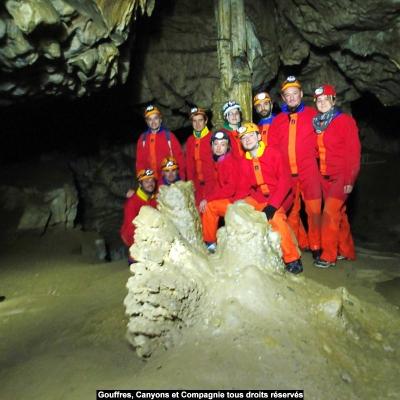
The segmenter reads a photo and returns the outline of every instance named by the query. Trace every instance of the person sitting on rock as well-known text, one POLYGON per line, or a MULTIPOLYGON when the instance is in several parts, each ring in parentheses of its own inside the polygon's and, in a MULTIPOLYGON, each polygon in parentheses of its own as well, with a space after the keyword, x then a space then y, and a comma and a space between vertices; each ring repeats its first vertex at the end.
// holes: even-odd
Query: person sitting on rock
MULTIPOLYGON (((138 187, 135 193, 126 200, 124 207, 123 223, 120 230, 120 235, 122 240, 127 247, 131 247, 134 242, 135 227, 132 221, 136 218, 142 206, 150 206, 155 208, 157 204, 155 196, 156 186, 156 180, 154 171, 150 169, 142 169, 137 173, 138 187)), ((128 259, 129 265, 135 261, 129 254, 128 259)))
POLYGON ((180 180, 179 171, 179 167, 175 158, 171 156, 167 156, 169 157, 164 158, 161 164, 162 178, 162 184, 164 185, 168 185, 168 186, 180 180))
POLYGON ((216 185, 216 179, 210 145, 210 139, 212 134, 207 127, 208 120, 206 110, 195 105, 190 111, 189 117, 191 121, 193 129, 193 133, 188 138, 186 142, 186 179, 192 181, 194 187, 196 206, 205 198, 205 196, 213 191, 216 185))
POLYGON ((301 254, 292 230, 288 224, 285 210, 289 209, 293 201, 292 186, 290 171, 278 148, 271 146, 266 147, 261 138, 258 126, 251 122, 244 122, 238 131, 245 154, 238 162, 239 179, 235 199, 243 199, 257 210, 264 212, 272 228, 280 234, 283 259, 286 265, 286 270, 295 274, 302 272, 301 254))
POLYGON ((208 250, 212 253, 216 251, 216 234, 218 226, 219 218, 225 216, 227 208, 231 203, 236 190, 237 172, 238 174, 237 160, 232 154, 230 145, 231 143, 228 133, 224 130, 216 130, 211 137, 211 146, 214 162, 214 167, 217 178, 217 185, 214 191, 210 193, 200 202, 199 209, 201 214, 203 230, 203 238, 206 244, 208 250))
POLYGON ((184 158, 181 146, 175 135, 166 128, 162 126, 162 116, 160 110, 152 104, 145 108, 144 116, 148 129, 140 135, 137 143, 136 160, 136 172, 146 168, 151 168, 154 172, 159 184, 161 181, 161 163, 164 158, 168 156, 173 156, 177 161, 181 169, 181 179, 185 178, 184 174, 185 168, 184 158))

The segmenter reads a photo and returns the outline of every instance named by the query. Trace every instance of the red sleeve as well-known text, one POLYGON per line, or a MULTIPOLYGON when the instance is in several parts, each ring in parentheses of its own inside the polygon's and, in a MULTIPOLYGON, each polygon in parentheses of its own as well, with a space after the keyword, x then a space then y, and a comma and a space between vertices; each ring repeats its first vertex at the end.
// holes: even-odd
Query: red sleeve
POLYGON ((191 136, 187 139, 186 146, 186 179, 194 181, 195 173, 194 155, 193 152, 194 152, 193 147, 193 136, 191 136))
POLYGON ((125 245, 129 247, 133 244, 134 238, 135 227, 132 222, 137 215, 140 209, 140 206, 137 201, 137 197, 135 195, 130 198, 126 200, 124 207, 124 212, 123 223, 120 230, 120 234, 121 238, 125 245))
POLYGON ((360 144, 358 128, 356 123, 354 119, 349 116, 347 120, 345 132, 346 136, 345 137, 346 160, 345 171, 345 185, 353 185, 358 175, 360 168, 361 144, 360 144))
POLYGON ((146 163, 145 149, 143 145, 143 134, 141 134, 137 142, 136 155, 136 172, 140 171, 139 170, 147 168, 146 163))
POLYGON ((173 156, 175 157, 179 166, 180 179, 185 180, 186 172, 184 155, 183 154, 180 142, 177 139, 175 135, 174 135, 171 131, 170 136, 172 151, 173 156))
POLYGON ((274 150, 272 153, 272 149, 270 146, 269 150, 271 153, 271 165, 274 165, 273 171, 277 180, 277 184, 276 188, 272 194, 271 192, 268 201, 268 203, 276 208, 280 208, 287 197, 292 187, 292 180, 289 169, 288 165, 284 161, 279 150, 274 150))
POLYGON ((237 160, 238 166, 238 171, 240 171, 240 174, 236 174, 235 176, 237 180, 236 192, 233 201, 240 200, 245 198, 250 195, 251 187, 251 183, 252 181, 251 176, 249 173, 249 164, 246 159, 242 158, 242 159, 237 160))
POLYGON ((207 201, 217 200, 222 199, 232 199, 236 193, 237 187, 237 176, 238 168, 236 158, 230 155, 217 165, 217 176, 218 184, 216 188, 210 194, 206 196, 207 201))
POLYGON ((268 146, 278 146, 278 148, 281 144, 280 134, 279 131, 279 126, 278 128, 280 117, 276 116, 273 120, 268 132, 268 146))

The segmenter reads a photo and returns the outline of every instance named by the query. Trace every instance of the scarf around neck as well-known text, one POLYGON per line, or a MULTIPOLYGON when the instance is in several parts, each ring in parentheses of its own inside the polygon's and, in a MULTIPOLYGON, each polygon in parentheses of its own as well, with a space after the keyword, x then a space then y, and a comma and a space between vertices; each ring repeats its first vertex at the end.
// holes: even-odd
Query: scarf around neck
POLYGON ((329 125, 336 116, 340 114, 340 110, 336 107, 334 106, 328 111, 324 113, 320 113, 316 115, 313 119, 313 126, 317 134, 320 134, 326 130, 329 125))

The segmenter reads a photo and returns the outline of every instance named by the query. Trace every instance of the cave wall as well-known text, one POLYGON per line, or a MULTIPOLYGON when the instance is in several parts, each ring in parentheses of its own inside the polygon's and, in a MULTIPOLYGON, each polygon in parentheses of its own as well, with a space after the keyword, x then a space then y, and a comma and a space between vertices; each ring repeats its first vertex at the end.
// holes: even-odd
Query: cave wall
MULTIPOLYGON (((400 105, 397 94, 400 83, 399 3, 395 1, 362 1, 320 2, 312 0, 254 1, 245 1, 248 22, 252 28, 247 39, 249 56, 253 61, 253 89, 266 88, 279 100, 279 83, 289 74, 295 74, 303 81, 305 95, 308 100, 317 86, 325 82, 334 83, 337 88, 340 104, 347 110, 351 102, 370 92, 385 106, 400 105)), ((215 19, 212 0, 199 4, 186 0, 157 2, 155 13, 145 24, 143 32, 137 32, 137 41, 133 53, 135 83, 133 87, 134 103, 141 106, 150 101, 156 101, 161 105, 170 127, 175 129, 187 123, 186 116, 189 104, 197 104, 211 109, 214 89, 217 85, 218 79, 215 19)))
POLYGON ((112 0, 7 0, 0 7, 0 68, 2 72, 0 80, 0 105, 7 105, 33 98, 64 95, 74 98, 89 94, 94 91, 109 88, 119 83, 125 82, 129 71, 129 35, 131 22, 139 9, 143 13, 151 14, 155 0, 120 0, 116 2, 112 0))
MULTIPOLYGON (((31 98, 59 95, 79 97, 126 82, 130 71, 129 84, 132 90, 132 103, 139 109, 152 100, 160 104, 171 129, 176 129, 187 123, 186 116, 189 106, 194 103, 211 109, 215 90, 218 86, 219 74, 217 58, 216 31, 213 0, 194 2, 187 0, 123 0, 117 2, 109 0, 7 0, 0 7, 0 105, 10 104, 31 98)), ((248 26, 248 58, 253 61, 252 89, 266 88, 276 96, 279 84, 287 74, 295 74, 302 80, 307 97, 322 81, 336 84, 341 103, 345 106, 366 93, 372 93, 384 106, 395 106, 400 104, 397 94, 400 88, 400 5, 396 0, 356 1, 347 0, 320 2, 316 0, 245 0, 248 26)))

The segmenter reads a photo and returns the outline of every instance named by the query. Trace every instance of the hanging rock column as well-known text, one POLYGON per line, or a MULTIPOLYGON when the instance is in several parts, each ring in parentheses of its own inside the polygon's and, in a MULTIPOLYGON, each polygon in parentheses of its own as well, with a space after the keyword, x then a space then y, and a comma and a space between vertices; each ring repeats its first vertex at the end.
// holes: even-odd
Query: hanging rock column
POLYGON ((213 98, 213 106, 214 124, 219 125, 223 123, 221 112, 221 108, 223 103, 231 99, 240 103, 243 111, 243 119, 250 120, 252 113, 251 95, 252 91, 252 73, 251 64, 248 59, 247 27, 244 4, 244 0, 219 0, 215 2, 215 13, 217 28, 217 40, 218 62, 220 74, 220 85, 215 90, 213 98))

